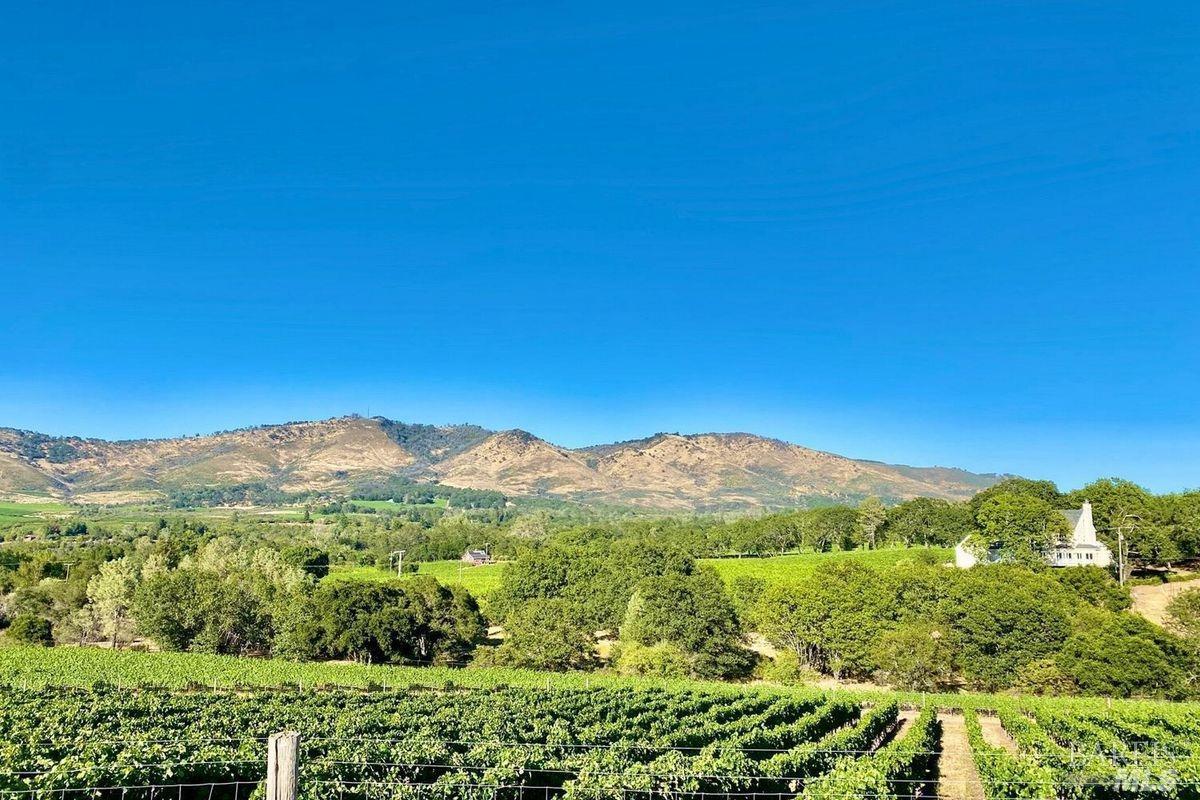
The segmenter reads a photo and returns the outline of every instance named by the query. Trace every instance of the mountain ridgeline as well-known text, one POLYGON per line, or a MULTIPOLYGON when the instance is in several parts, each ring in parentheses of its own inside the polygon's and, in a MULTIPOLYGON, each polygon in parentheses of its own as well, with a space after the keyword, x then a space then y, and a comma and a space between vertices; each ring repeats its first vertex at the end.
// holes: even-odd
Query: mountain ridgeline
POLYGON ((0 495, 50 495, 83 501, 108 502, 149 498, 160 493, 249 484, 265 485, 285 493, 342 492, 394 478, 497 491, 507 495, 678 511, 706 511, 789 507, 853 501, 872 494, 890 502, 920 496, 962 500, 1001 478, 942 467, 911 467, 856 460, 746 433, 659 434, 643 439, 576 449, 561 447, 521 430, 495 432, 475 425, 432 426, 353 416, 319 421, 267 425, 201 436, 124 441, 52 436, 0 427, 0 495))

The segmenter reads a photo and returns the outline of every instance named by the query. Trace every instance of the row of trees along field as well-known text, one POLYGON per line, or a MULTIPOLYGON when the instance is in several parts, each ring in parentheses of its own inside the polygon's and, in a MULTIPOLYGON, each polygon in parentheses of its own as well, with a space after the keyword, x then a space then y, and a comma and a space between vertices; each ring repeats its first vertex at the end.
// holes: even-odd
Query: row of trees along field
POLYGON ((7 546, 0 567, 0 618, 12 640, 123 645, 145 638, 164 648, 208 652, 384 662, 505 664, 550 669, 614 669, 628 673, 741 679, 759 673, 785 682, 825 674, 924 689, 949 687, 1172 697, 1193 696, 1200 623, 1193 592, 1177 601, 1175 631, 1162 630, 1127 612, 1130 596, 1107 572, 1086 568, 1052 571, 1033 558, 1040 541, 1029 532, 1042 531, 1085 497, 1093 503, 1102 537, 1121 519, 1138 522, 1126 530, 1135 556, 1150 566, 1196 557, 1200 494, 1154 496, 1123 481, 1101 481, 1067 495, 1044 482, 1010 480, 960 504, 918 499, 888 509, 872 501, 747 518, 562 519, 536 512, 499 525, 463 515, 422 522, 388 514, 319 516, 310 523, 253 517, 216 521, 183 516, 144 522, 92 519, 61 522, 59 537, 7 546), (861 550, 904 545, 950 545, 968 535, 1008 544, 1016 563, 964 572, 945 568, 936 552, 915 547, 909 558, 886 570, 842 557, 773 583, 749 574, 727 583, 697 557, 734 552, 861 550), (462 589, 415 577, 384 585, 325 581, 330 564, 387 564, 390 551, 407 548, 409 561, 446 559, 487 542, 494 553, 512 559, 496 592, 481 604, 462 589), (766 660, 745 646, 752 635, 776 651, 766 660), (484 640, 488 620, 505 628, 502 644, 484 640))
MULTIPOLYGON (((183 533, 234 535, 248 541, 300 543, 316 538, 340 561, 386 565, 390 550, 405 548, 413 559, 425 561, 457 558, 464 547, 489 543, 496 556, 512 557, 530 541, 638 538, 667 538, 697 556, 733 554, 763 555, 800 550, 823 552, 904 545, 952 546, 970 534, 1009 547, 1018 557, 1066 532, 1057 510, 1077 508, 1086 500, 1091 501, 1099 537, 1115 549, 1120 528, 1133 565, 1168 568, 1178 562, 1200 558, 1200 491, 1157 495, 1121 479, 1101 479, 1066 494, 1050 482, 1010 478, 962 503, 918 497, 887 508, 873 497, 852 505, 832 505, 752 516, 615 515, 559 504, 552 508, 526 506, 500 513, 503 498, 495 493, 402 483, 360 491, 357 498, 395 500, 396 508, 372 508, 350 499, 307 505, 300 529, 292 519, 233 515, 233 521, 178 515, 152 521, 129 521, 120 510, 89 509, 87 515, 41 525, 43 536, 69 548, 72 540, 93 543, 129 542, 141 536, 156 537, 169 528, 180 539, 183 533), (430 503, 437 498, 451 500, 455 491, 463 494, 453 512, 430 503)), ((38 533, 35 522, 0 530, 0 535, 12 540, 38 533)))
POLYGON ((1069 532, 1060 510, 1079 508, 1085 500, 1091 501, 1099 537, 1115 551, 1120 527, 1131 566, 1168 569, 1179 562, 1200 559, 1200 491, 1156 496, 1128 481, 1106 478, 1065 494, 1050 482, 1016 478, 1003 481, 962 503, 920 497, 889 507, 872 497, 853 505, 832 505, 752 516, 650 516, 612 517, 586 513, 534 510, 495 523, 463 515, 414 522, 403 511, 377 513, 375 520, 342 513, 336 523, 341 529, 355 528, 364 547, 360 554, 383 567, 391 550, 405 549, 417 560, 455 559, 465 547, 489 543, 495 556, 511 558, 533 543, 553 542, 567 546, 593 541, 666 540, 698 558, 728 555, 768 555, 795 551, 826 552, 901 546, 953 546, 968 536, 1003 548, 1011 560, 1037 563, 1041 550, 1069 532))
MULTIPOLYGON (((239 505, 272 506, 303 504, 310 506, 323 506, 341 510, 344 501, 338 499, 329 504, 323 495, 317 492, 286 492, 260 481, 202 487, 172 488, 160 503, 175 509, 239 505)), ((359 486, 350 499, 388 501, 407 506, 430 505, 439 500, 445 501, 445 506, 457 509, 505 509, 508 499, 498 491, 454 487, 433 483, 424 483, 394 477, 388 481, 359 486)))

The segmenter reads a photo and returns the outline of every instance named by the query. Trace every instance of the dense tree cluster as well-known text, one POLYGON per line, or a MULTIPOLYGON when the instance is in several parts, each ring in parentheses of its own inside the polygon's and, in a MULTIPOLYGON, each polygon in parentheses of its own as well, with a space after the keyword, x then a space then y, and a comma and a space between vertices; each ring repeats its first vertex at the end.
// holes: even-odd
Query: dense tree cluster
POLYGON ((996 565, 965 571, 916 563, 885 572, 854 562, 832 563, 793 583, 771 587, 762 596, 753 613, 754 623, 776 647, 794 654, 800 663, 820 672, 861 679, 880 677, 904 688, 931 689, 961 685, 984 690, 1020 689, 1042 692, 1183 697, 1193 694, 1187 667, 1196 663, 1183 640, 1122 609, 1129 607, 1128 592, 1097 567, 1034 571, 1019 565, 996 565))
POLYGON ((431 504, 440 499, 446 500, 448 507, 459 509, 504 509, 508 499, 499 491, 453 487, 434 483, 424 483, 395 479, 381 485, 368 485, 358 488, 352 495, 352 499, 375 500, 390 500, 400 504, 431 504))
POLYGON ((284 492, 263 482, 249 482, 229 485, 204 487, 175 488, 167 494, 167 505, 176 509, 217 506, 241 506, 252 505, 265 506, 304 501, 311 498, 311 493, 296 494, 284 492))
POLYGON ((747 675, 755 663, 753 655, 743 647, 743 630, 729 592, 715 572, 700 567, 688 552, 669 541, 645 539, 598 540, 581 536, 572 543, 561 543, 528 549, 505 571, 501 588, 493 599, 492 608, 512 636, 494 656, 498 663, 537 666, 544 669, 572 669, 595 661, 580 651, 593 649, 596 633, 608 637, 619 634, 616 664, 624 672, 725 677, 747 675), (557 661, 547 657, 561 640, 572 643, 557 661), (539 652, 536 663, 520 656, 520 650, 539 652), (548 626, 537 625, 542 615, 553 622, 548 626))
POLYGON ((486 626, 475 599, 460 588, 443 586, 432 578, 419 577, 408 581, 385 583, 326 583, 304 597, 289 610, 279 626, 276 648, 278 654, 307 660, 326 659, 349 659, 362 663, 458 664, 468 657, 475 646, 486 635, 486 626))
MULTIPOLYGON (((1001 503, 1012 510, 1019 502, 1026 508, 1040 500, 1040 510, 1078 508, 1085 500, 1091 503, 1098 537, 1116 552, 1120 538, 1132 564, 1148 567, 1168 567, 1175 562, 1200 558, 1200 491, 1155 495, 1131 482, 1115 478, 1098 480, 1069 493, 1060 493, 1052 482, 1014 478, 1002 482, 976 495, 968 504, 977 521, 985 506, 1001 503)), ((1001 535, 1016 539, 1018 535, 1016 525, 999 531, 1001 535)), ((1022 535, 1030 536, 1027 523, 1022 535)))
POLYGON ((624 620, 620 628, 620 639, 624 648, 618 661, 618 667, 635 674, 645 671, 646 654, 640 648, 666 648, 685 668, 682 673, 707 678, 743 677, 755 667, 755 658, 743 645, 744 635, 734 606, 720 578, 711 569, 701 568, 688 574, 672 573, 647 578, 640 582, 628 601, 624 620))

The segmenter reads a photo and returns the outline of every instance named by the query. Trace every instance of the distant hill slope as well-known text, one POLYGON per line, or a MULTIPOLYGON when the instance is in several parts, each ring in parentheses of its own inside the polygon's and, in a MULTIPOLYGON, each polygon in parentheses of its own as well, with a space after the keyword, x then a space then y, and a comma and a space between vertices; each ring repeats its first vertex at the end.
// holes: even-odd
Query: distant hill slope
POLYGON ((126 441, 51 436, 0 427, 0 494, 43 493, 66 497, 102 492, 166 491, 259 482, 286 491, 347 491, 358 485, 397 476, 467 488, 494 489, 515 496, 532 496, 673 510, 705 510, 785 507, 833 501, 854 501, 870 494, 891 502, 917 496, 963 499, 1000 479, 942 467, 920 468, 851 459, 745 433, 660 434, 644 439, 577 449, 563 448, 520 430, 495 432, 473 425, 432 426, 353 416, 320 421, 268 425, 195 437, 126 441))

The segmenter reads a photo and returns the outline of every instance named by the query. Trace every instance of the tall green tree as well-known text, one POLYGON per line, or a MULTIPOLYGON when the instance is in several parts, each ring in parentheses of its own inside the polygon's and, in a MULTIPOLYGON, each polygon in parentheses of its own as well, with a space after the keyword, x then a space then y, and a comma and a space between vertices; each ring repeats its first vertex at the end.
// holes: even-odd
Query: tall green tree
POLYGON ((817 670, 834 676, 867 677, 875 668, 873 652, 880 634, 891 627, 892 602, 888 592, 876 571, 854 561, 840 561, 823 564, 807 576, 791 584, 777 584, 768 588, 759 603, 755 615, 756 627, 776 648, 794 651, 803 663, 817 670))
POLYGON ((506 638, 495 653, 495 663, 509 666, 550 671, 585 670, 597 666, 594 637, 575 615, 569 603, 560 599, 535 599, 517 608, 505 621, 504 627, 506 638))
POLYGON ((626 615, 620 631, 622 641, 649 646, 665 643, 676 645, 691 656, 695 675, 706 678, 733 677, 746 674, 754 664, 754 656, 742 646, 742 635, 736 611, 719 576, 710 569, 702 568, 689 575, 669 574, 646 578, 641 582, 629 601, 626 615))
POLYGON ((469 656, 486 631, 477 603, 466 591, 458 587, 446 587, 429 576, 385 583, 359 583, 353 582, 323 583, 306 599, 300 612, 290 620, 276 646, 282 654, 301 659, 350 659, 363 663, 455 663, 469 656))
POLYGON ((114 649, 132 638, 134 625, 132 611, 134 597, 138 584, 138 570, 128 557, 104 563, 88 584, 87 597, 93 611, 93 618, 99 629, 99 633, 105 637, 114 649))
POLYGON ((1154 501, 1148 490, 1130 481, 1114 477, 1096 480, 1068 494, 1067 499, 1071 507, 1077 507, 1086 501, 1091 503, 1094 522, 1101 537, 1108 541, 1113 539, 1117 528, 1122 526, 1133 527, 1138 521, 1151 522, 1154 516, 1154 501))
POLYGON ((844 506, 823 506, 811 510, 803 517, 803 545, 818 552, 828 552, 836 548, 846 550, 854 548, 858 525, 858 515, 855 509, 844 506))
POLYGON ((972 497, 968 504, 973 516, 977 516, 983 505, 991 499, 1000 495, 1014 495, 1039 499, 1056 508, 1063 507, 1066 500, 1053 482, 1046 480, 1036 480, 1018 477, 1011 477, 1000 481, 984 490, 977 493, 972 497))
POLYGON ((251 593, 220 575, 208 571, 186 568, 157 575, 141 583, 134 596, 132 612, 139 629, 165 649, 227 654, 265 654, 270 648, 271 625, 262 602, 251 593))
POLYGON ((970 509, 965 503, 951 503, 945 500, 928 498, 913 498, 887 510, 885 523, 879 533, 887 542, 906 545, 949 546, 956 544, 974 530, 974 519, 970 509))
POLYGON ((1000 493, 992 496, 981 504, 976 514, 980 534, 975 546, 979 549, 992 548, 998 550, 1003 561, 1036 566, 1044 563, 1047 552, 1056 544, 1070 535, 1070 528, 1066 519, 1048 501, 1032 495, 1000 493))
POLYGON ((321 580, 329 574, 330 560, 328 552, 313 545, 296 545, 283 550, 283 559, 287 563, 304 571, 315 580, 321 580))
POLYGON ((868 549, 874 549, 877 545, 877 535, 887 518, 886 510, 881 500, 877 497, 869 496, 861 501, 857 507, 858 541, 868 549))
POLYGON ((957 663, 965 679, 976 688, 993 691, 1010 686, 1021 668, 1032 661, 1054 656, 1071 633, 1071 614, 1074 602, 1067 592, 1049 576, 1032 573, 1020 567, 1006 565, 976 568, 969 571, 958 581, 944 602, 941 615, 949 624, 957 654, 957 663))

